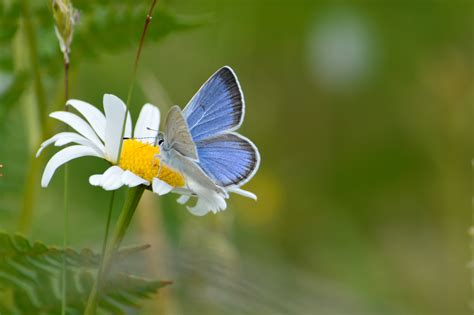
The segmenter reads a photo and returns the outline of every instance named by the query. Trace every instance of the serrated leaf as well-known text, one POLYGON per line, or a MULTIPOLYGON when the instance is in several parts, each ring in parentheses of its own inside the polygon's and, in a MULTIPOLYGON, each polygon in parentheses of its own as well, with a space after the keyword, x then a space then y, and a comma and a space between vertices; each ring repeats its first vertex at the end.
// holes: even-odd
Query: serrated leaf
MULTIPOLYGON (((61 306, 61 293, 60 293, 62 262, 65 254, 67 265, 67 314, 81 314, 84 310, 89 293, 93 285, 94 277, 100 261, 100 256, 87 249, 77 251, 69 248, 64 250, 43 244, 39 242, 32 243, 20 235, 10 235, 6 233, 0 233, 0 312, 7 314, 25 314, 49 315, 60 314, 61 306)), ((99 303, 99 309, 108 314, 126 314, 135 313, 144 299, 148 298, 160 288, 170 283, 156 280, 149 280, 121 272, 112 271, 103 286, 99 303)))
MULTIPOLYGON (((72 53, 80 58, 85 57, 93 57, 99 54, 114 52, 114 53, 137 45, 145 20, 146 12, 143 8, 135 7, 130 8, 126 6, 121 6, 112 10, 108 7, 98 7, 88 15, 82 16, 80 22, 77 26, 76 34, 73 42, 72 53)), ((201 20, 179 17, 165 10, 160 10, 155 13, 147 35, 147 41, 157 41, 165 37, 172 32, 186 30, 194 28, 203 24, 201 20)))
MULTIPOLYGON (((144 24, 149 3, 131 1, 121 1, 103 0, 93 2, 86 0, 72 2, 74 7, 79 11, 79 19, 75 25, 74 36, 71 47, 71 56, 77 65, 81 60, 92 58, 105 53, 116 53, 137 45, 144 24)), ((34 12, 37 36, 42 39, 39 49, 39 57, 43 67, 55 70, 47 72, 60 71, 61 62, 57 68, 58 61, 62 59, 54 29, 53 19, 51 15, 51 10, 44 4, 34 12)), ((147 42, 159 41, 171 33, 188 30, 204 25, 206 19, 179 16, 165 9, 159 9, 153 15, 153 21, 148 29, 147 42)))

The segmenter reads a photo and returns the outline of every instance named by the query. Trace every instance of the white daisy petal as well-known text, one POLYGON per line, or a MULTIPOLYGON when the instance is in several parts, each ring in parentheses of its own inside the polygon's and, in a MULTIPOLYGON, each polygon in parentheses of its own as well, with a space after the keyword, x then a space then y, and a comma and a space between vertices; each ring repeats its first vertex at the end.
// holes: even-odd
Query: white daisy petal
POLYGON ((199 216, 205 215, 209 212, 217 213, 221 210, 225 210, 227 205, 223 197, 217 193, 210 191, 201 191, 201 194, 198 194, 198 199, 196 205, 193 207, 186 207, 192 214, 199 216))
POLYGON ((89 123, 99 137, 103 142, 105 139, 105 132, 106 120, 104 114, 94 106, 86 102, 78 100, 72 99, 68 100, 66 104, 71 106, 81 113, 84 117, 89 123))
POLYGON ((160 113, 158 108, 151 104, 147 103, 142 108, 138 119, 135 126, 134 133, 134 138, 135 138, 143 142, 153 144, 158 133, 160 122, 160 113))
POLYGON ((64 135, 57 139, 54 144, 56 146, 63 146, 72 142, 75 143, 83 145, 88 146, 96 150, 98 154, 102 156, 103 158, 105 153, 105 149, 104 145, 100 144, 100 146, 99 146, 90 140, 76 133, 69 132, 65 132, 64 135))
POLYGON ((100 186, 101 178, 102 180, 102 175, 96 174, 98 175, 93 175, 89 177, 89 183, 94 186, 100 186))
POLYGON ((163 195, 169 193, 173 188, 174 187, 163 181, 157 178, 154 178, 152 184, 153 192, 159 195, 163 195))
POLYGON ((189 200, 191 196, 189 195, 183 195, 181 196, 177 199, 177 201, 178 203, 183 204, 187 203, 189 200))
POLYGON ((213 200, 214 202, 215 207, 214 208, 215 211, 212 212, 216 213, 219 211, 224 210, 225 210, 227 206, 226 202, 224 198, 218 194, 217 193, 213 200))
POLYGON ((190 212, 196 215, 203 215, 210 211, 217 213, 218 211, 226 209, 227 205, 224 198, 228 198, 228 192, 224 189, 218 192, 214 190, 205 187, 199 182, 195 180, 191 177, 187 177, 186 182, 187 188, 195 194, 197 195, 198 201, 194 207, 187 207, 190 212))
POLYGON ((134 187, 142 184, 147 185, 149 185, 149 182, 146 180, 142 178, 127 170, 128 171, 123 172, 121 179, 124 184, 130 187, 134 187))
POLYGON ((199 198, 197 201, 196 205, 194 207, 190 207, 188 206, 187 208, 190 213, 197 216, 203 216, 209 212, 210 210, 210 206, 208 202, 204 199, 203 198, 199 198))
POLYGON ((49 145, 53 143, 57 146, 62 146, 71 142, 87 146, 93 148, 103 157, 105 149, 103 145, 97 146, 97 144, 82 136, 76 133, 72 132, 61 132, 48 139, 41 144, 35 156, 38 157, 44 149, 49 145))
POLYGON ((36 154, 36 157, 38 157, 44 149, 45 148, 49 145, 53 143, 63 136, 66 133, 59 133, 46 140, 41 144, 39 149, 38 150, 36 154))
POLYGON ((61 111, 57 112, 54 112, 49 115, 51 117, 59 120, 65 123, 70 126, 79 133, 96 144, 99 147, 102 143, 99 139, 96 134, 90 126, 90 125, 86 123, 83 119, 76 115, 72 113, 61 111))
POLYGON ((117 166, 111 166, 106 170, 102 176, 100 181, 100 185, 103 189, 108 190, 115 190, 123 186, 124 184, 122 181, 121 177, 124 171, 119 167, 117 166))
POLYGON ((238 194, 242 196, 250 198, 254 200, 257 200, 257 196, 253 193, 239 188, 228 188, 227 191, 230 192, 238 194))
MULTIPOLYGON (((110 94, 105 94, 103 100, 105 114, 107 122, 106 121, 105 138, 105 146, 108 159, 113 163, 117 163, 120 144, 123 141, 122 136, 122 128, 126 110, 126 107, 122 100, 115 96, 110 94)), ((129 138, 131 137, 131 119, 128 113, 125 131, 123 136, 129 138)))
POLYGON ((89 147, 81 145, 75 145, 66 148, 56 153, 48 162, 46 166, 42 177, 41 184, 42 187, 46 187, 49 183, 57 168, 67 162, 76 158, 84 156, 95 156, 100 157, 95 150, 89 147))
POLYGON ((193 196, 193 192, 187 188, 181 187, 175 187, 173 190, 173 192, 178 194, 183 195, 193 196))
POLYGON ((129 138, 133 137, 132 136, 132 124, 130 112, 128 112, 127 115, 126 127, 125 130, 124 137, 129 138))

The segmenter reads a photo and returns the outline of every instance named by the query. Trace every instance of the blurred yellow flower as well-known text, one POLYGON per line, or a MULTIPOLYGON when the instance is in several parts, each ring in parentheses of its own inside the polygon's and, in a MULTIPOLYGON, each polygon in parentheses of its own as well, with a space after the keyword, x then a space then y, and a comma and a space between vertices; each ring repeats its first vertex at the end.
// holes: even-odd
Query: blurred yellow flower
POLYGON ((257 209, 253 206, 250 205, 246 199, 239 199, 236 201, 239 208, 238 214, 246 224, 256 226, 265 224, 276 218, 284 202, 284 190, 280 180, 274 176, 265 172, 261 172, 259 176, 255 178, 249 186, 254 191, 258 193, 260 200, 263 200, 264 202, 259 203, 257 209))

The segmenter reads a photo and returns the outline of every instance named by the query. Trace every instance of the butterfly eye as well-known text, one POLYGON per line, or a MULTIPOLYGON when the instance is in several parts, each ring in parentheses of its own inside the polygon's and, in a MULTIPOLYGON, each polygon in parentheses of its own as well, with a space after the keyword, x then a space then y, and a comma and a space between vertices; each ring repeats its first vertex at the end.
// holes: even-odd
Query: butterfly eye
POLYGON ((164 136, 162 132, 159 132, 156 139, 156 144, 160 146, 164 143, 164 136))

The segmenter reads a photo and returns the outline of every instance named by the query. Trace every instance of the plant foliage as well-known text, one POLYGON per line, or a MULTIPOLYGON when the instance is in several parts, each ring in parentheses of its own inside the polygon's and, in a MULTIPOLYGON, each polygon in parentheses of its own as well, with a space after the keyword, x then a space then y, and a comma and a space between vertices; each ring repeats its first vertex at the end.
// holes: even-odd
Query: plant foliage
MULTIPOLYGON (((74 35, 71 47, 71 53, 72 67, 79 65, 85 60, 97 57, 102 54, 117 53, 135 46, 138 42, 145 19, 148 5, 148 1, 134 1, 128 0, 122 1, 100 0, 96 1, 84 0, 73 0, 72 3, 78 13, 78 18, 74 28, 74 35)), ((28 2, 24 1, 28 4, 29 21, 34 27, 36 40, 38 44, 36 57, 40 66, 41 74, 47 83, 59 79, 63 65, 63 58, 55 32, 52 8, 48 5, 49 1, 38 1, 28 2)), ((19 57, 15 51, 19 49, 28 50, 27 44, 15 47, 15 40, 22 32, 22 23, 25 18, 25 5, 20 0, 0 1, 0 73, 7 74, 13 76, 12 81, 16 82, 19 71, 14 66, 25 62, 14 59, 19 57)), ((192 29, 203 24, 202 19, 191 18, 178 16, 166 8, 160 7, 153 15, 154 22, 150 28, 147 37, 147 42, 156 42, 175 32, 192 29)), ((5 94, 18 93, 19 86, 14 84, 4 89, 0 89, 0 100, 5 94)), ((11 107, 16 98, 4 97, 1 106, 11 107)))
MULTIPOLYGON (((61 270, 64 254, 67 262, 67 314, 82 314, 100 261, 100 256, 87 249, 80 251, 69 249, 64 250, 49 246, 39 242, 31 243, 23 237, 18 235, 12 236, 6 233, 0 233, 0 314, 22 314, 49 315, 60 314, 61 308, 61 270)), ((160 288, 169 283, 161 281, 151 281, 125 273, 112 270, 101 292, 101 299, 99 305, 99 311, 109 314, 128 314, 135 313, 144 299, 148 298, 160 288)), ((126 250, 126 255, 117 255, 123 257, 133 252, 133 250, 126 250)))

